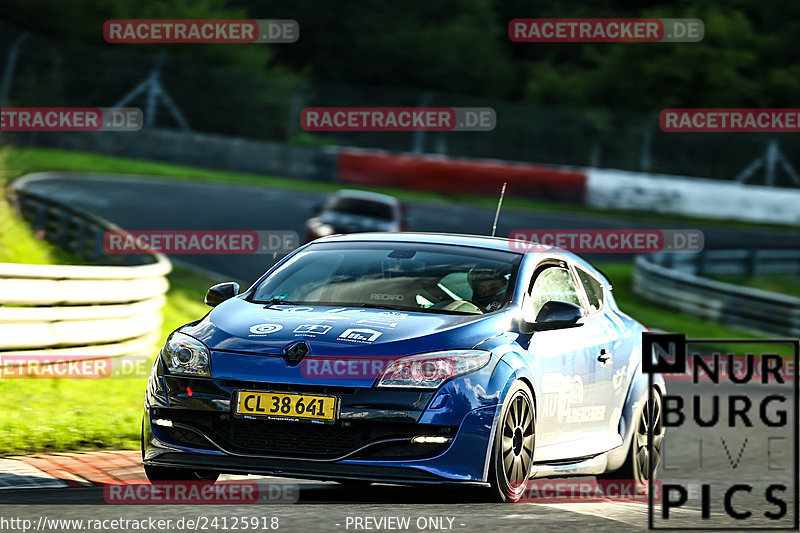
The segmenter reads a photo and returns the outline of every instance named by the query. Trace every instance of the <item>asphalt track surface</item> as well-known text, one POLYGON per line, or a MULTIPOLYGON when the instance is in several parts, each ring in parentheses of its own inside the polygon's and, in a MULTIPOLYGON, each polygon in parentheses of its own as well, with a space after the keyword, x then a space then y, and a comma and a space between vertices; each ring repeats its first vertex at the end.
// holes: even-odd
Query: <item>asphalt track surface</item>
MULTIPOLYGON (((85 210, 111 221, 124 229, 134 231, 157 230, 293 230, 304 238, 304 223, 312 214, 313 206, 322 202, 328 195, 314 192, 241 185, 100 175, 88 177, 50 172, 48 179, 30 181, 26 188, 85 210)), ((742 229, 719 226, 694 227, 687 225, 638 220, 634 214, 628 218, 615 218, 594 214, 561 213, 503 208, 498 222, 497 235, 504 236, 517 229, 699 229, 704 231, 706 248, 800 248, 800 232, 780 229, 742 229)), ((453 203, 410 201, 409 217, 413 231, 490 234, 495 209, 453 203)), ((193 264, 249 283, 257 278, 272 264, 271 255, 181 255, 176 257, 193 264)), ((631 255, 597 253, 584 255, 591 262, 632 259, 631 255)))
MULTIPOLYGON (((644 502, 562 500, 540 504, 533 500, 515 505, 488 503, 480 493, 465 489, 380 485, 350 487, 338 483, 258 478, 260 484, 296 484, 299 496, 296 503, 245 505, 111 505, 104 502, 101 487, 0 491, 0 517, 29 518, 36 524, 41 517, 64 519, 173 519, 217 518, 217 527, 208 526, 207 531, 224 531, 221 518, 226 517, 229 531, 235 517, 278 517, 279 531, 357 531, 392 530, 361 521, 362 527, 355 527, 356 518, 410 517, 409 531, 433 531, 429 517, 445 517, 439 530, 472 532, 487 531, 640 531, 648 528, 649 506, 644 502)), ((791 527, 796 515, 796 471, 791 461, 797 445, 792 423, 797 417, 797 404, 790 385, 744 386, 696 384, 686 381, 669 381, 668 392, 684 398, 687 423, 667 429, 662 480, 691 486, 687 503, 673 512, 668 522, 662 519, 656 504, 653 524, 658 528, 758 528, 791 527), (752 399, 753 426, 702 428, 691 421, 692 396, 699 395, 704 413, 709 414, 709 400, 716 395, 724 398, 733 393, 743 393, 752 399), (766 427, 757 416, 760 398, 777 393, 787 396, 788 424, 780 428, 766 427), (736 508, 754 513, 746 522, 733 520, 726 514, 723 503, 724 491, 736 482, 753 486, 751 494, 739 493, 733 498, 736 508), (766 487, 773 483, 786 484, 787 490, 779 495, 787 502, 787 516, 775 522, 764 518, 763 513, 778 509, 764 497, 766 487), (709 519, 703 519, 700 509, 700 485, 709 484, 711 505, 709 519)), ((31 183, 29 188, 91 212, 130 230, 271 230, 294 230, 302 235, 303 223, 323 194, 242 186, 132 179, 61 176, 31 183)), ((468 206, 413 202, 410 213, 416 230, 485 233, 493 217, 492 210, 468 206)), ((503 235, 516 228, 584 229, 629 227, 660 228, 664 226, 637 223, 635 219, 613 220, 605 217, 509 210, 502 213, 497 234, 503 235)), ((798 234, 769 230, 743 230, 712 227, 704 228, 707 247, 798 247, 798 234)), ((265 256, 199 256, 183 256, 188 262, 236 278, 252 280, 265 269, 265 256)), ((721 411, 723 422, 727 411, 723 401, 721 411)), ((164 531, 187 531, 174 526, 164 531)), ((68 528, 48 531, 76 531, 68 528)))
MULTIPOLYGON (((222 520, 226 518, 229 526, 245 517, 277 517, 281 531, 367 531, 376 529, 354 528, 355 519, 395 517, 409 517, 411 526, 406 531, 434 531, 438 529, 417 526, 417 521, 442 516, 447 530, 470 532, 497 531, 595 531, 600 532, 643 531, 648 528, 649 511, 647 503, 612 499, 587 501, 566 498, 542 503, 535 499, 515 504, 491 503, 477 490, 446 487, 410 487, 386 485, 347 486, 336 483, 272 478, 250 478, 266 493, 269 486, 289 487, 297 497, 296 503, 173 505, 113 505, 105 502, 101 487, 0 491, 0 517, 25 518, 36 524, 42 516, 48 519, 172 519, 217 520, 218 527, 208 527, 207 531, 223 531, 222 520)), ((768 530, 777 526, 791 527, 795 515, 792 456, 792 424, 780 429, 766 427, 757 420, 755 407, 752 428, 732 427, 699 428, 691 422, 667 429, 661 482, 680 484, 688 488, 688 503, 671 511, 670 520, 663 520, 658 502, 654 507, 653 516, 655 528, 720 528, 768 530), (762 513, 778 511, 778 507, 764 499, 766 488, 772 484, 784 484, 788 489, 779 495, 787 504, 787 515, 778 522, 765 519, 762 513), (746 484, 752 487, 752 493, 739 492, 732 499, 736 511, 754 513, 746 523, 727 516, 724 507, 724 492, 734 484, 746 484), (708 484, 711 497, 708 519, 703 519, 700 505, 702 484, 708 484)), ((767 394, 785 394, 790 418, 798 414, 791 409, 791 385, 695 385, 690 382, 669 381, 668 392, 691 404, 691 397, 698 393, 706 403, 714 393, 724 397, 733 393, 745 393, 756 407, 767 394)), ((188 531, 173 526, 163 531, 188 531)), ((720 411, 723 420, 727 418, 727 408, 720 411)), ((709 415, 708 403, 701 410, 709 415)), ((528 493, 546 496, 544 486, 541 493, 528 493)), ((774 405, 767 410, 773 417, 774 405)))

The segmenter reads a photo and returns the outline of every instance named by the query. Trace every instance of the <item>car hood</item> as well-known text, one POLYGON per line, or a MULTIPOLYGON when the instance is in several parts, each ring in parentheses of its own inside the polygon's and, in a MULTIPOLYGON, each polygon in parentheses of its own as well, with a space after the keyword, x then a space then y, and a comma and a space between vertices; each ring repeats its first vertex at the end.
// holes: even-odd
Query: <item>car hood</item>
POLYGON ((470 348, 485 339, 502 332, 503 312, 489 315, 461 315, 370 309, 356 307, 273 305, 252 303, 240 298, 232 298, 219 305, 201 320, 196 323, 183 327, 181 331, 202 341, 210 350, 273 355, 283 354, 284 349, 298 341, 306 341, 310 348, 308 355, 358 356, 362 355, 402 355, 454 348, 470 348))

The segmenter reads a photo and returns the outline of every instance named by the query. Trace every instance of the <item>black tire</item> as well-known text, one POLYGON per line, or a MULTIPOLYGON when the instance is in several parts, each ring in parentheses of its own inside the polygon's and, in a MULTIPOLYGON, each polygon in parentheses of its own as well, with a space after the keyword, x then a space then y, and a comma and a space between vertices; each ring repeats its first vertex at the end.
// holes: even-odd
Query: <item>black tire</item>
POLYGON ((518 381, 511 388, 504 403, 495 433, 489 473, 489 481, 491 485, 491 498, 496 501, 511 503, 521 500, 525 493, 527 479, 532 471, 535 442, 535 407, 530 389, 522 382, 518 381))
POLYGON ((180 481, 202 481, 212 484, 216 482, 220 474, 216 472, 208 470, 197 470, 156 466, 144 465, 145 474, 151 483, 159 482, 180 481))
MULTIPOLYGON (((646 494, 649 480, 649 467, 650 455, 648 447, 648 431, 650 414, 649 401, 644 406, 636 422, 631 443, 625 462, 618 470, 598 476, 598 480, 631 480, 640 494, 646 494)), ((665 430, 663 419, 662 399, 658 392, 654 392, 653 418, 654 420, 652 449, 653 453, 653 480, 657 478, 661 460, 665 430)))

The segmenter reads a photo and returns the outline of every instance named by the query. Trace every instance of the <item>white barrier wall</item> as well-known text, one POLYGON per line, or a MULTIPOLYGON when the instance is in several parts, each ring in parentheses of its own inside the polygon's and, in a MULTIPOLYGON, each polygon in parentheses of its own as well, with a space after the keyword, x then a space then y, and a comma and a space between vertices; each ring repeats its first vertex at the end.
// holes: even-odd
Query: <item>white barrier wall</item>
POLYGON ((606 169, 587 169, 586 198, 587 205, 624 210, 649 211, 699 217, 794 225, 800 225, 800 190, 751 185, 698 178, 648 174, 606 169))
POLYGON ((172 267, 170 262, 164 255, 154 254, 156 262, 148 265, 124 266, 35 265, 29 264, 0 263, 0 357, 9 350, 11 355, 85 355, 88 360, 100 353, 104 356, 138 354, 134 350, 152 350, 160 331, 162 319, 160 311, 165 302, 165 295, 169 286, 166 277, 172 267))

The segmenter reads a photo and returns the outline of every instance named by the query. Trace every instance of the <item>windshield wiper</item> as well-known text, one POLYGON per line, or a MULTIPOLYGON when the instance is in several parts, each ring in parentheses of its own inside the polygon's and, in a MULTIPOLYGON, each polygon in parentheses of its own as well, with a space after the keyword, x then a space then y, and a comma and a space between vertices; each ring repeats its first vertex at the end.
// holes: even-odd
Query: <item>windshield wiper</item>
POLYGON ((337 303, 327 305, 334 305, 344 307, 353 307, 377 309, 383 309, 399 311, 420 312, 424 313, 439 314, 475 315, 479 315, 480 313, 452 310, 433 309, 420 307, 398 306, 391 306, 384 304, 362 303, 345 303, 337 302, 337 303))
POLYGON ((305 302, 297 302, 280 299, 273 298, 265 301, 259 301, 254 303, 265 304, 275 304, 296 305, 309 305, 305 302))
POLYGON ((435 314, 466 315, 480 315, 480 313, 453 310, 433 309, 417 307, 401 306, 392 306, 384 304, 345 302, 328 302, 324 301, 318 302, 297 302, 278 299, 274 298, 266 301, 259 301, 254 303, 272 305, 280 304, 291 305, 314 306, 349 307, 357 308, 380 309, 398 311, 417 312, 435 314))
POLYGON ((423 312, 427 310, 421 307, 399 306, 392 306, 384 304, 379 304, 365 303, 363 304, 357 304, 357 307, 373 308, 378 309, 396 310, 400 311, 423 312))

